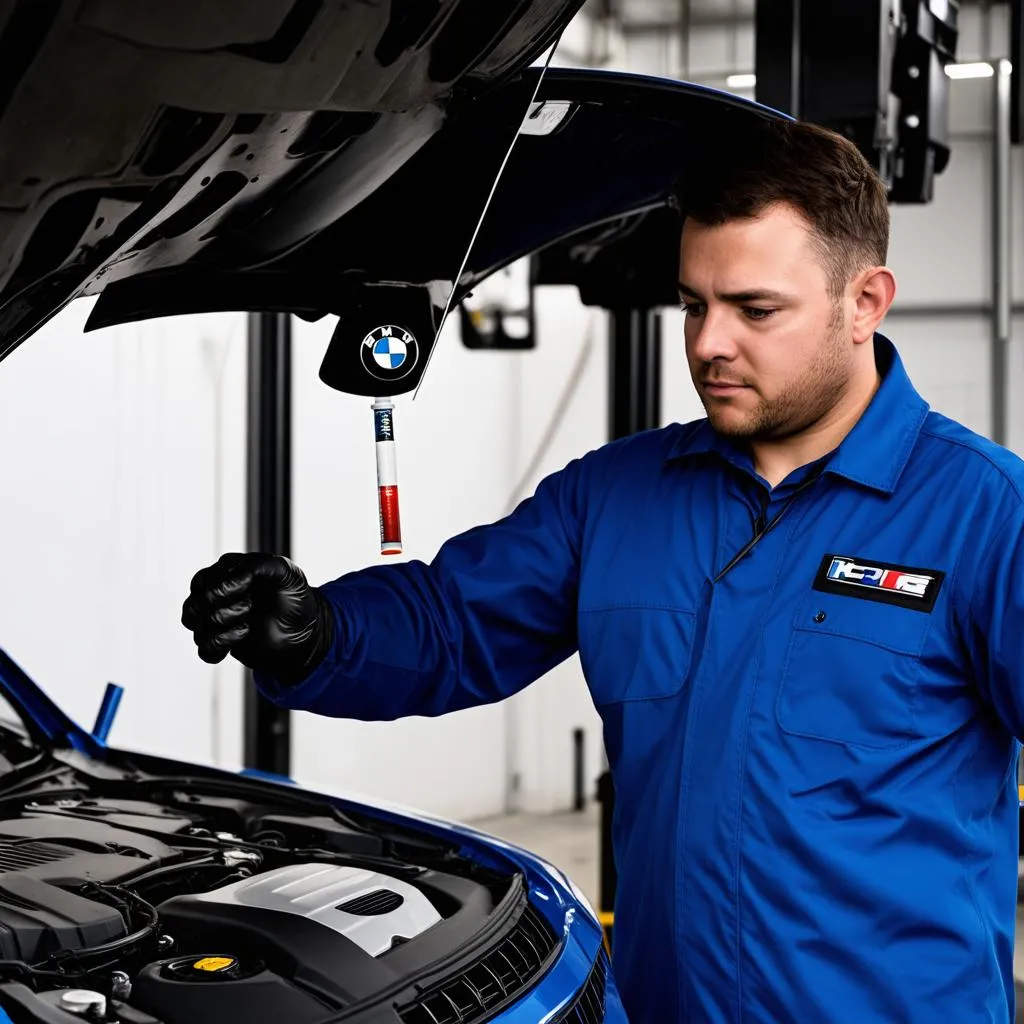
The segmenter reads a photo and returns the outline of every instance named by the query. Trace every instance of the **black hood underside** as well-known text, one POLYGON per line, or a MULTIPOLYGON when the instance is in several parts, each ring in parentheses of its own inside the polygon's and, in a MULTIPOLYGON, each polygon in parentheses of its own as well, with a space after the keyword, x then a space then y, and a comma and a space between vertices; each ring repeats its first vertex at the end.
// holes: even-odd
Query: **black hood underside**
MULTIPOLYGON (((531 68, 580 6, 580 0, 368 0, 357 5, 316 0, 142 4, 118 0, 0 0, 0 360, 75 296, 100 294, 89 329, 146 318, 211 311, 281 311, 313 320, 338 315, 342 350, 356 353, 368 330, 398 321, 420 339, 419 367, 390 389, 394 395, 417 387, 445 308, 495 270, 546 247, 561 246, 563 263, 593 261, 613 240, 634 239, 626 263, 637 262, 653 297, 672 302, 676 221, 664 203, 688 161, 713 159, 715 138, 742 131, 771 112, 713 91, 660 79, 577 70, 531 68), (469 247, 511 145, 511 151, 474 245, 469 247)), ((353 356, 330 383, 341 390, 374 395, 381 387, 353 356)))
POLYGON ((575 13, 583 0, 319 0, 179 0, 173 4, 128 0, 0 0, 0 354, 8 351, 107 266, 108 279, 192 261, 216 237, 236 237, 235 269, 252 268, 317 233, 376 187, 442 126, 450 107, 474 98, 541 55, 575 13), (285 215, 262 230, 257 223, 280 205, 290 195, 308 216, 285 215))

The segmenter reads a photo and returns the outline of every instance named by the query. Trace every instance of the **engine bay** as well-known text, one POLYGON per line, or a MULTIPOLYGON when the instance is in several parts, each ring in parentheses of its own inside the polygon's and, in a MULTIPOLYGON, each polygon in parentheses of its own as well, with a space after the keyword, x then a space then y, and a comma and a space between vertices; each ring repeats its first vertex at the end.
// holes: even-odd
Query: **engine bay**
POLYGON ((159 773, 124 754, 119 765, 63 750, 38 754, 0 776, 0 1008, 14 1024, 74 1020, 131 1024, 183 1024, 206 1020, 287 1021, 291 1024, 323 1024, 334 1020, 430 1022, 432 1000, 449 1000, 444 987, 456 975, 475 972, 474 997, 491 1008, 534 981, 556 953, 557 937, 527 901, 521 875, 495 873, 424 832, 341 811, 328 801, 258 780, 190 768, 188 777, 159 773))

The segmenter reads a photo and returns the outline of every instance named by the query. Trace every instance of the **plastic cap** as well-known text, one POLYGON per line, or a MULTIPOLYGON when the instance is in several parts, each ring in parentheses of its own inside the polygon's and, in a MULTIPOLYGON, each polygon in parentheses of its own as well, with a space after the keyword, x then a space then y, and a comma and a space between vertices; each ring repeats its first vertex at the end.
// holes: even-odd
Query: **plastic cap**
POLYGON ((99 1010, 100 1016, 105 1016, 107 1007, 106 997, 101 993, 95 991, 72 989, 62 993, 60 999, 60 1007, 71 1013, 83 1016, 90 1013, 95 1009, 99 1010))

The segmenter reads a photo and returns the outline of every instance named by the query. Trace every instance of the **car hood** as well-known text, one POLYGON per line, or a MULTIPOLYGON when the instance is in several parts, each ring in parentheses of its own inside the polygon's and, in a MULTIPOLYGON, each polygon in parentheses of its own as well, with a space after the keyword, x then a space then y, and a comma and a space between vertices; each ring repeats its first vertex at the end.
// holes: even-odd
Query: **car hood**
MULTIPOLYGON (((358 352, 358 343, 376 324, 398 322, 418 335, 427 357, 445 310, 487 275, 522 256, 567 240, 587 240, 588 258, 622 232, 608 226, 663 207, 672 184, 689 160, 713 158, 713 138, 774 113, 723 93, 671 81, 601 72, 558 69, 532 66, 579 8, 581 0, 409 0, 336 6, 315 0, 265 0, 257 4, 130 5, 111 0, 0 2, 0 360, 77 295, 99 295, 88 328, 153 317, 219 310, 289 312, 313 320, 336 314, 344 348, 358 352)), ((343 391, 374 395, 380 388, 354 357, 336 368, 329 383, 343 391)), ((426 357, 391 392, 397 394, 417 387, 426 357)))

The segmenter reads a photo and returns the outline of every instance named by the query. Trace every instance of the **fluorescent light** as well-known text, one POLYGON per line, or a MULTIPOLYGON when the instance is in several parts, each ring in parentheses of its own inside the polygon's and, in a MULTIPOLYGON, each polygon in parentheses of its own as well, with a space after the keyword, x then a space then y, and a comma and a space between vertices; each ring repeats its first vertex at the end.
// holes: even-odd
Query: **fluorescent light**
POLYGON ((753 88, 756 84, 756 74, 733 74, 726 77, 726 84, 728 88, 733 88, 737 89, 746 88, 753 88))
POLYGON ((994 68, 990 63, 984 62, 977 63, 947 64, 944 69, 947 76, 952 79, 965 79, 986 78, 994 76, 994 68))

